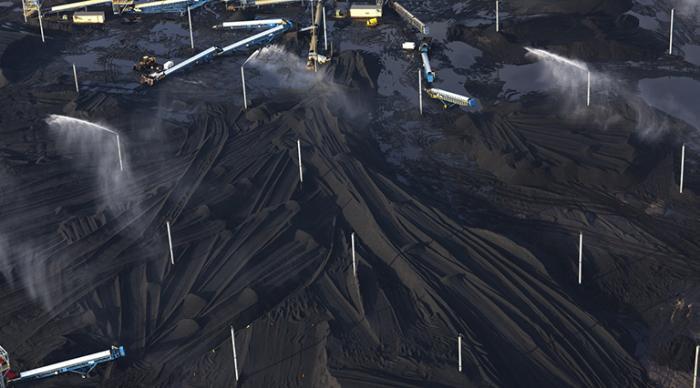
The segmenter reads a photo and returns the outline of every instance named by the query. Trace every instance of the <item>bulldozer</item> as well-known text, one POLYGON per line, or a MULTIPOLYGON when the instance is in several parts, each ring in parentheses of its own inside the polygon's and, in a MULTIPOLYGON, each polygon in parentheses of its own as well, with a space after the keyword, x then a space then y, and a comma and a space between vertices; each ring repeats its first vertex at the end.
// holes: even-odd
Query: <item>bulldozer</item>
POLYGON ((149 73, 161 71, 163 70, 163 66, 157 63, 156 57, 152 56, 144 55, 133 67, 133 69, 141 73, 149 73))

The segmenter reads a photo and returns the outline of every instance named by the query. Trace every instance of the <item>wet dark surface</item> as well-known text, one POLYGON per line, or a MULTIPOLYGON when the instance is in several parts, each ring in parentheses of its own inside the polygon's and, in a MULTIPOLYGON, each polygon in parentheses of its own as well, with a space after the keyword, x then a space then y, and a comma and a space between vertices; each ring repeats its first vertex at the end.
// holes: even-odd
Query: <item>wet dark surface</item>
POLYGON ((131 66, 144 54, 178 62, 212 45, 227 45, 250 34, 209 28, 228 19, 286 17, 305 27, 311 14, 297 5, 243 15, 229 14, 220 3, 193 12, 195 50, 190 49, 186 15, 146 15, 133 24, 114 16, 101 28, 81 27, 65 33, 49 30, 43 45, 36 29, 24 25, 17 4, 0 3, 0 153, 2 160, 0 195, 0 344, 11 353, 15 369, 27 369, 121 344, 127 348, 127 358, 99 368, 91 379, 63 375, 35 386, 203 387, 372 386, 402 387, 527 386, 690 386, 698 324, 698 193, 700 189, 699 80, 700 8, 691 1, 523 1, 501 6, 501 33, 495 33, 493 2, 434 0, 401 2, 431 28, 431 64, 438 77, 433 86, 478 98, 479 110, 447 108, 423 95, 424 113, 418 114, 418 53, 401 50, 401 43, 421 39, 390 9, 377 27, 328 18, 328 41, 337 57, 317 72, 305 69, 308 34, 287 33, 245 65, 249 110, 243 111, 240 68, 251 52, 232 53, 165 79, 152 88, 140 86, 131 66), (45 122, 51 113, 82 118, 119 132, 125 169, 120 171, 113 136, 85 126, 45 122), (525 47, 536 47, 582 63, 592 74, 591 105, 586 107, 586 72, 579 68, 526 53, 525 47), (240 382, 234 383, 228 326, 236 327, 240 382), (584 233, 583 285, 577 285, 577 233, 584 233), (358 279, 353 278, 349 247, 351 232, 357 233, 358 279), (669 7, 676 7, 674 55, 668 55, 669 7), (170 265, 164 222, 172 223, 176 265, 170 265), (295 140, 301 139, 305 182, 299 183, 295 140), (457 370, 456 335, 463 334, 464 372, 457 370), (681 144, 686 144, 684 191, 679 193, 681 144), (74 91, 72 65, 78 70, 80 93, 74 91))

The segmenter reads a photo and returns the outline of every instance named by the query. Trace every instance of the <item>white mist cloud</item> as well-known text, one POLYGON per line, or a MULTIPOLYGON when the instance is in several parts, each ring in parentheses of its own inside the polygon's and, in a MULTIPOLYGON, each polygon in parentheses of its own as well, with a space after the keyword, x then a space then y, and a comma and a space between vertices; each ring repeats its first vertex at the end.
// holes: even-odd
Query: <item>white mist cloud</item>
POLYGON ((652 140, 661 135, 670 128, 669 121, 660 115, 639 96, 637 90, 632 90, 606 73, 593 70, 586 64, 580 61, 569 59, 544 50, 526 48, 529 54, 543 63, 543 72, 540 76, 558 93, 561 103, 559 108, 570 116, 588 120, 597 127, 606 128, 626 120, 634 120, 637 132, 643 139, 652 140), (587 107, 586 101, 587 77, 589 70, 591 75, 591 108, 587 107), (621 101, 627 106, 623 109, 611 106, 614 101, 621 101))
POLYGON ((311 94, 330 102, 328 105, 343 111, 347 115, 354 117, 366 114, 366 110, 349 99, 345 88, 336 83, 333 77, 332 64, 318 65, 318 71, 306 68, 306 59, 286 50, 282 45, 271 45, 260 49, 250 57, 245 68, 247 73, 247 69, 252 68, 258 71, 261 76, 250 82, 246 79, 246 84, 251 86, 248 90, 248 97, 263 94, 273 94, 285 90, 304 91, 304 99, 311 94))
POLYGON ((700 16, 700 0, 674 0, 673 4, 679 16, 686 18, 691 18, 700 16))
POLYGON ((58 115, 51 115, 46 121, 50 128, 55 134, 56 145, 60 154, 69 157, 74 167, 83 171, 92 171, 97 182, 99 196, 103 205, 109 206, 124 200, 121 188, 127 185, 129 177, 127 166, 124 162, 125 150, 122 143, 122 139, 117 132, 105 126, 70 117, 58 115))
MULTIPOLYGON (((88 216, 101 209, 110 208, 120 212, 125 206, 134 206, 129 197, 134 182, 128 172, 128 165, 123 162, 124 172, 121 168, 119 155, 124 156, 124 146, 119 147, 121 140, 117 132, 107 127, 83 120, 52 114, 46 121, 49 126, 50 134, 54 137, 57 151, 63 158, 70 160, 70 169, 79 170, 82 176, 86 174, 94 180, 92 185, 88 183, 88 187, 94 186, 97 209, 85 209, 88 216)), ((32 299, 41 302, 46 309, 50 310, 55 306, 54 301, 60 299, 56 293, 64 288, 64 281, 75 281, 75 279, 65 279, 60 268, 62 264, 54 261, 51 256, 53 250, 41 249, 45 244, 46 235, 40 236, 14 233, 7 222, 0 221, 0 272, 13 288, 22 287, 32 299)), ((25 198, 22 206, 27 208, 41 205, 34 205, 31 198, 25 198)), ((4 177, 3 181, 14 183, 12 177, 4 177)))
POLYGON ((325 78, 325 72, 323 71, 323 65, 319 65, 319 71, 317 72, 306 68, 306 63, 305 59, 295 54, 288 51, 283 47, 279 45, 270 45, 258 50, 256 55, 253 55, 247 65, 246 69, 251 67, 263 72, 266 77, 274 77, 276 88, 290 88, 294 89, 307 88, 317 83, 325 78))

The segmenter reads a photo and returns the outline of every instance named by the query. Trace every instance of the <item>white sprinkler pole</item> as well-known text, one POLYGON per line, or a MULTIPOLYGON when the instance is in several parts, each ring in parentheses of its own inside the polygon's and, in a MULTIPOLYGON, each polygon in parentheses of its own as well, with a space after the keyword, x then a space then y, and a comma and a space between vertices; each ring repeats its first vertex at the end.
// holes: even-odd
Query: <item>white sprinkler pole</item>
POLYGON ((121 147, 120 142, 120 138, 118 134, 116 134, 117 147, 119 164, 120 166, 120 171, 123 171, 123 165, 121 147))
POLYGON ((698 360, 700 352, 700 345, 696 345, 695 352, 695 360, 693 378, 693 388, 696 388, 697 381, 698 367, 698 360))
POLYGON ((169 248, 171 263, 172 264, 174 265, 174 261, 173 246, 172 242, 171 233, 170 222, 168 221, 166 221, 166 225, 168 238, 169 248))
POLYGON ((297 143, 298 155, 299 175, 300 183, 303 183, 303 171, 301 155, 301 150, 300 141, 298 138, 297 143))
POLYGON ((233 326, 230 327, 231 335, 232 348, 234 365, 235 379, 237 383, 239 376, 237 362, 237 356, 235 342, 235 335, 233 326))
POLYGON ((189 29, 191 44, 191 48, 194 49, 193 31, 192 26, 191 13, 190 8, 188 5, 187 11, 188 15, 189 29))
POLYGON ((496 32, 499 32, 499 0, 496 0, 496 32))
POLYGON ((587 106, 590 106, 591 92, 591 75, 590 70, 587 75, 587 106))
POLYGON ((24 17, 24 22, 27 23, 27 18, 26 7, 25 0, 21 0, 22 4, 23 15, 24 17))
POLYGON ((241 66, 241 70, 242 84, 243 95, 244 109, 247 110, 247 103, 246 90, 245 83, 244 66, 241 66))
POLYGON ((582 253, 583 237, 582 233, 579 233, 579 256, 578 277, 578 285, 582 284, 582 253))
POLYGON ((459 372, 462 372, 462 338, 461 334, 457 336, 458 344, 458 368, 459 372))
POLYGON ((42 20, 41 11, 40 7, 39 6, 37 12, 38 13, 38 17, 40 28, 41 35, 42 41, 43 42, 45 43, 45 39, 42 20))
POLYGON ((325 6, 323 6, 323 15, 324 35, 324 49, 327 54, 328 48, 327 37, 327 33, 326 18, 325 6))
POLYGON ((357 267, 356 263, 355 246, 355 234, 353 231, 351 234, 351 245, 352 259, 353 275, 356 279, 357 275, 357 267))
POLYGON ((76 65, 74 63, 72 66, 74 77, 75 87, 76 93, 79 93, 79 85, 77 75, 76 65))
POLYGON ((418 69, 418 75, 419 85, 418 89, 419 95, 419 107, 420 113, 422 116, 423 112, 422 95, 422 78, 421 69, 418 69))
POLYGON ((680 193, 684 192, 683 191, 684 179, 684 169, 685 149, 685 144, 682 145, 681 159, 681 163, 680 180, 680 193))
POLYGON ((672 9, 671 12, 670 34, 669 41, 669 55, 672 55, 673 38, 674 22, 674 9, 672 9))

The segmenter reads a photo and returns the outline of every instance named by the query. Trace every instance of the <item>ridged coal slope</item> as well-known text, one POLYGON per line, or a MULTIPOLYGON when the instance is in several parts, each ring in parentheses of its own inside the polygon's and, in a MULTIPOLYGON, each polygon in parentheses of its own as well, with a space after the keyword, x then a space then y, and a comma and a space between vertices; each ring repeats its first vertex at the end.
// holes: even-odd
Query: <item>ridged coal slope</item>
MULTIPOLYGON (((376 128, 397 133, 405 121, 384 119, 376 89, 382 64, 375 54, 347 50, 304 89, 279 86, 270 95, 253 97, 248 111, 208 101, 209 94, 178 79, 155 90, 118 94, 87 89, 78 96, 45 80, 50 76, 10 61, 8 91, 0 93, 0 103, 13 109, 0 115, 0 252, 0 338, 18 370, 27 369, 121 344, 128 357, 98 368, 90 380, 63 375, 31 385, 39 387, 616 387, 655 387, 649 363, 683 373, 692 371, 695 321, 692 305, 697 296, 698 202, 692 189, 679 197, 674 179, 676 145, 670 135, 646 142, 636 131, 639 114, 658 115, 636 97, 590 108, 611 119, 601 125, 579 114, 562 114, 555 97, 535 92, 516 101, 499 101, 485 93, 478 114, 455 110, 425 114, 421 131, 441 132, 425 144, 426 158, 395 166, 382 150, 376 128), (108 123, 120 129, 128 167, 116 172, 114 157, 100 158, 101 151, 78 152, 62 143, 43 120, 52 112, 108 123), (584 285, 576 286, 578 232, 585 233, 584 285), (235 383, 229 326, 235 327, 240 380, 235 383), (175 265, 170 264, 165 222, 172 224, 175 265), (457 335, 463 335, 463 372, 457 370, 457 335), (355 278, 351 262, 351 233, 355 234, 358 269, 355 278), (300 140, 304 181, 300 183, 296 140, 300 140)), ((538 42, 547 47, 571 48, 571 55, 584 60, 616 61, 629 54, 642 61, 657 55, 658 43, 642 46, 619 15, 630 7, 625 1, 528 1, 510 5, 515 16, 539 10, 554 23, 570 26, 569 32, 549 37, 529 17, 511 27, 512 37, 460 25, 450 29, 449 36, 483 50, 483 67, 497 62, 528 63, 521 46, 538 42), (597 41, 610 43, 603 51, 590 51, 597 41), (587 14, 582 22, 569 14, 587 14)), ((18 51, 17 36, 0 35, 10 49, 18 51)), ((681 134, 688 125, 665 118, 681 134)), ((217 77, 204 67, 198 68, 204 80, 217 77)), ((397 112, 406 122, 416 112, 397 112)))
MULTIPOLYGON (((373 85, 362 55, 344 55, 333 70, 335 82, 303 96, 291 94, 258 105, 242 115, 212 105, 188 128, 181 128, 177 143, 155 155, 145 152, 149 144, 130 144, 131 152, 142 157, 132 162, 141 175, 128 186, 114 188, 129 199, 121 209, 107 205, 98 215, 68 217, 61 229, 70 239, 47 230, 52 239, 31 259, 48 267, 40 282, 47 286, 52 308, 28 307, 27 290, 14 287, 2 301, 5 345, 13 349, 23 367, 58 357, 68 349, 85 347, 88 339, 100 344, 122 343, 130 355, 102 377, 106 386, 229 386, 234 383, 227 327, 233 323, 238 331, 238 360, 243 386, 479 386, 508 385, 549 386, 582 385, 635 386, 645 382, 643 369, 610 332, 569 297, 530 251, 505 237, 487 230, 466 227, 398 185, 376 162, 376 147, 360 124, 367 119, 347 117, 351 107, 362 107, 362 96, 355 84, 373 85), (169 265, 164 237, 165 220, 172 222, 176 265, 169 265), (359 264, 357 280, 352 275, 349 242, 351 232, 356 234, 359 264), (456 371, 456 335, 464 335, 464 374, 456 371), (295 140, 301 139, 305 179, 298 182, 295 140)), ((47 203, 32 214, 32 219, 64 218, 90 201, 83 195, 91 189, 78 182, 66 183, 67 167, 59 161, 17 170, 23 182, 4 206, 6 218, 17 219, 17 229, 27 218, 23 198, 47 203), (67 197, 72 198, 55 211, 50 205, 67 197)), ((43 386, 61 385, 60 378, 43 386)))

